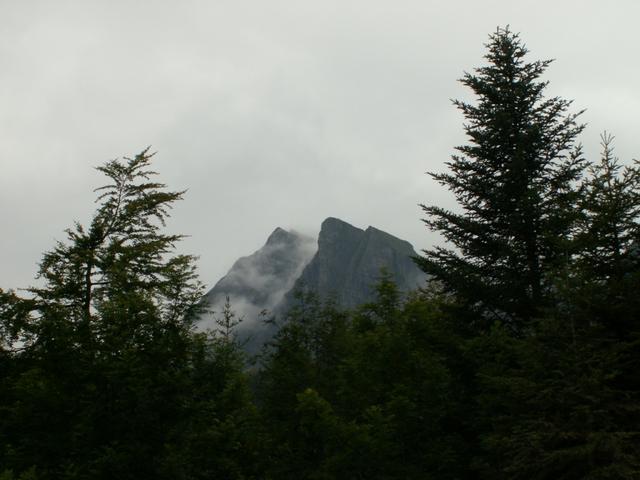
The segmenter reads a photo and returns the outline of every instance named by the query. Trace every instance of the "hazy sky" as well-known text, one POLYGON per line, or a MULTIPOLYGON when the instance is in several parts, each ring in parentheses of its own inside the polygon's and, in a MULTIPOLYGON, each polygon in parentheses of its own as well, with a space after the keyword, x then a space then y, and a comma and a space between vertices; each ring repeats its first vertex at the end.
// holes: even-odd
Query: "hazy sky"
POLYGON ((451 1, 419 0, 226 1, 0 0, 0 221, 0 288, 30 285, 41 256, 75 219, 87 224, 95 207, 93 189, 104 182, 93 167, 113 158, 134 155, 151 144, 161 180, 174 189, 189 189, 186 198, 175 210, 169 228, 191 236, 179 250, 200 255, 201 279, 209 286, 225 273, 236 258, 258 249, 276 226, 314 233, 325 216, 337 216, 359 227, 373 225, 412 242, 418 250, 438 240, 422 226, 418 203, 448 203, 451 198, 423 172, 442 169, 456 145, 464 141, 461 115, 451 106, 450 98, 468 98, 468 92, 456 81, 464 72, 482 64, 487 35, 506 23, 521 34, 534 59, 556 58, 546 77, 551 83, 547 93, 575 100, 575 110, 586 108, 583 120, 589 125, 582 138, 588 155, 597 157, 600 132, 606 129, 616 134, 616 152, 623 161, 639 157, 640 2, 630 1, 451 1))

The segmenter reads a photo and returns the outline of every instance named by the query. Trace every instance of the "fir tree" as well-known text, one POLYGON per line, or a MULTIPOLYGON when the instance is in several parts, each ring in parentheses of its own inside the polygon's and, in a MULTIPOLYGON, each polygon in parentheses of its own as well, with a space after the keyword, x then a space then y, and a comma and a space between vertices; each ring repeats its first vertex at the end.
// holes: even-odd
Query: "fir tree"
POLYGON ((578 194, 575 184, 583 172, 584 164, 576 138, 584 127, 576 122, 577 114, 568 113, 571 102, 556 97, 544 98, 547 82, 539 80, 551 61, 526 61, 527 50, 518 36, 506 28, 491 34, 486 57, 489 64, 464 75, 460 82, 470 88, 478 99, 475 104, 453 101, 466 118, 465 130, 470 143, 459 147, 449 163, 450 173, 431 173, 433 178, 453 192, 462 211, 458 212, 435 206, 422 206, 427 215, 425 222, 429 228, 442 234, 450 246, 426 250, 418 262, 422 269, 441 283, 445 291, 452 293, 472 311, 480 313, 484 319, 501 320, 516 329, 533 316, 548 301, 550 290, 547 275, 554 266, 563 262, 568 254, 567 246, 575 221, 575 204, 578 194))
POLYGON ((637 327, 637 316, 640 311, 640 303, 637 293, 640 282, 640 164, 636 161, 632 164, 622 166, 613 153, 613 136, 605 132, 601 137, 602 153, 600 162, 590 166, 588 175, 583 184, 583 194, 580 204, 582 215, 577 242, 580 248, 573 269, 579 284, 578 293, 582 299, 576 298, 573 302, 588 309, 592 322, 598 322, 618 339, 627 340, 637 327))

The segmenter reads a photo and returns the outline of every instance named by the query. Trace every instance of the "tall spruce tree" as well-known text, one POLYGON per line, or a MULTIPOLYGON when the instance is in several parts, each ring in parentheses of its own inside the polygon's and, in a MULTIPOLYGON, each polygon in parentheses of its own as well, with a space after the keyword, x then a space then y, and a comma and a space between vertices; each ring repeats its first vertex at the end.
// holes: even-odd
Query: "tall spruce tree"
POLYGON ((568 241, 575 221, 577 192, 575 184, 584 170, 584 162, 576 138, 584 127, 576 122, 579 113, 568 113, 571 102, 557 97, 545 98, 544 92, 548 82, 539 80, 551 61, 526 61, 527 50, 517 34, 512 33, 507 27, 490 35, 486 57, 488 64, 464 75, 460 82, 472 90, 476 97, 476 103, 453 101, 467 119, 464 128, 470 143, 459 147, 448 164, 449 173, 431 173, 432 177, 454 193, 461 211, 454 211, 435 206, 421 206, 428 216, 424 221, 431 230, 439 232, 450 245, 426 250, 418 262, 422 269, 441 283, 445 291, 452 293, 466 306, 485 320, 499 320, 519 330, 548 300, 551 289, 546 279, 548 272, 568 255, 568 241))

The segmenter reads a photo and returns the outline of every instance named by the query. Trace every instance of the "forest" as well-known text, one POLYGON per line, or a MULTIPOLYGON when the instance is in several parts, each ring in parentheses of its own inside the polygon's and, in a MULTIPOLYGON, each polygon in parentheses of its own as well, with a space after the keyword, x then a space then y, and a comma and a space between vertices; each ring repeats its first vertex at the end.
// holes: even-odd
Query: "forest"
POLYGON ((587 160, 578 141, 585 127, 567 99, 546 96, 544 74, 551 61, 530 60, 522 39, 507 28, 499 28, 488 38, 484 65, 465 74, 460 81, 473 94, 474 102, 454 101, 463 116, 467 141, 432 178, 456 197, 456 210, 423 204, 424 226, 441 235, 444 242, 414 259, 430 279, 423 288, 405 297, 382 271, 375 301, 348 311, 306 292, 287 314, 276 336, 255 359, 245 354, 235 332, 238 320, 231 306, 219 313, 216 329, 202 333, 195 328, 203 293, 193 257, 176 251, 182 236, 164 233, 171 208, 186 192, 172 191, 156 179, 150 151, 99 166, 107 184, 97 190, 97 210, 87 226, 76 222, 40 261, 38 287, 0 292, 0 480, 99 479, 494 479, 640 479, 640 163, 615 158, 613 135, 603 132, 601 158, 587 160))

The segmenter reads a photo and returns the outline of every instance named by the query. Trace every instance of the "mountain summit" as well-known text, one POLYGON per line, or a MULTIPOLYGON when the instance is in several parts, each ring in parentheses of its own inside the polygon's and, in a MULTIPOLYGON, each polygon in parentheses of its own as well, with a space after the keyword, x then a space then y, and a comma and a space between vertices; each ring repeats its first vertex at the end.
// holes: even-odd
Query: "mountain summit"
MULTIPOLYGON (((204 300, 214 315, 219 315, 228 295, 233 308, 244 319, 240 329, 253 329, 262 311, 273 311, 281 302, 287 292, 293 288, 295 282, 308 262, 316 251, 316 240, 294 231, 287 231, 278 227, 271 234, 263 247, 251 255, 238 259, 224 277, 205 295, 204 300)), ((205 328, 213 326, 212 314, 205 315, 202 323, 205 328)))
POLYGON ((277 316, 283 314, 294 302, 295 291, 313 291, 322 299, 332 298, 339 306, 350 308, 374 300, 375 287, 384 269, 402 292, 408 292, 422 285, 426 278, 413 262, 412 257, 417 255, 410 243, 373 227, 363 230, 339 219, 330 217, 323 222, 317 241, 300 233, 276 228, 263 247, 251 255, 237 260, 229 271, 205 296, 204 300, 214 313, 203 316, 201 327, 205 328, 214 326, 214 315, 219 315, 228 295, 232 307, 244 320, 239 327, 239 335, 244 338, 252 338, 248 350, 256 351, 261 343, 270 337, 269 329, 261 320, 260 312, 265 310, 277 316))
POLYGON ((287 297, 291 297, 292 292, 303 289, 313 291, 322 298, 330 297, 343 307, 351 308, 373 300, 375 292, 375 286, 379 280, 383 270, 387 271, 400 291, 407 292, 424 284, 425 276, 416 266, 411 257, 418 255, 410 243, 371 226, 364 230, 355 227, 339 219, 330 217, 323 221, 318 239, 318 251, 304 269, 287 297))

